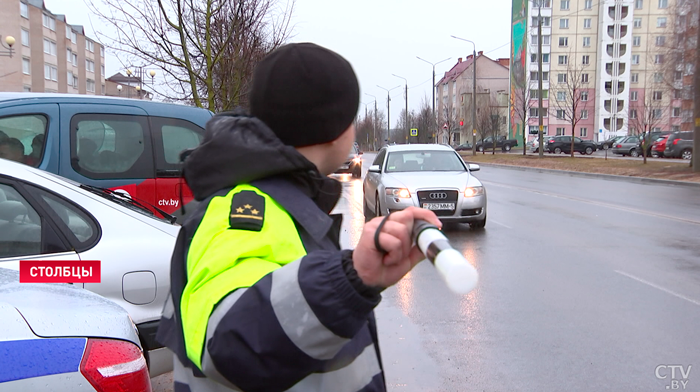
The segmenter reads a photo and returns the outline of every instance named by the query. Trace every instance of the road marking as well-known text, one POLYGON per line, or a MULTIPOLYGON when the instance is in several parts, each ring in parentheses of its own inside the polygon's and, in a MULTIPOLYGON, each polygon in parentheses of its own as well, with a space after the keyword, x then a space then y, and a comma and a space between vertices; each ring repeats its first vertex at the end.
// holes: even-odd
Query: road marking
POLYGON ((492 219, 489 219, 491 222, 499 225, 509 229, 513 229, 512 228, 502 223, 496 221, 492 219))
POLYGON ((700 225, 700 221, 672 216, 658 213, 651 211, 641 210, 603 202, 596 201, 570 196, 561 195, 533 189, 503 184, 495 182, 482 180, 481 182, 492 185, 519 190, 526 191, 547 196, 574 201, 581 202, 597 206, 629 212, 646 216, 650 216, 692 224, 700 225))
POLYGON ((665 292, 674 296, 681 299, 685 300, 694 304, 700 306, 700 302, 687 297, 652 283, 622 271, 615 270, 615 272, 622 275, 655 288, 665 292))

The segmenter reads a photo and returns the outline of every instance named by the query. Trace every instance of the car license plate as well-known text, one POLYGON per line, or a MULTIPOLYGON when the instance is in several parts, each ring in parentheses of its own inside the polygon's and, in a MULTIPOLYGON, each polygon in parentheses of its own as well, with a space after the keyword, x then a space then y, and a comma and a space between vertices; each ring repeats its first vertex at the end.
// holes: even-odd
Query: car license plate
POLYGON ((426 209, 433 210, 454 210, 455 208, 455 204, 453 203, 423 203, 422 207, 426 209))

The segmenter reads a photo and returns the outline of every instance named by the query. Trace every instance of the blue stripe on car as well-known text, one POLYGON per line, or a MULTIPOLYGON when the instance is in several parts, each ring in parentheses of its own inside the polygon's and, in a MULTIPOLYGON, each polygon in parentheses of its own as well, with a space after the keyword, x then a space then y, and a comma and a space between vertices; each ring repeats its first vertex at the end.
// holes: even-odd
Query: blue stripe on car
POLYGON ((78 371, 86 344, 86 338, 62 338, 60 339, 43 339, 0 341, 0 383, 17 380, 78 371))

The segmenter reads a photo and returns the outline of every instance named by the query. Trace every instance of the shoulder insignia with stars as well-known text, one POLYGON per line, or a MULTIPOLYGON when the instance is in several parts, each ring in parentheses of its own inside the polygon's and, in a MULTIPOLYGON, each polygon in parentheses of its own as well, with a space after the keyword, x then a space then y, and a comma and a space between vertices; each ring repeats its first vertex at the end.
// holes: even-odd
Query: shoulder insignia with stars
POLYGON ((229 219, 230 229, 237 229, 255 231, 261 231, 264 223, 265 198, 252 191, 242 191, 233 195, 230 215, 229 219))

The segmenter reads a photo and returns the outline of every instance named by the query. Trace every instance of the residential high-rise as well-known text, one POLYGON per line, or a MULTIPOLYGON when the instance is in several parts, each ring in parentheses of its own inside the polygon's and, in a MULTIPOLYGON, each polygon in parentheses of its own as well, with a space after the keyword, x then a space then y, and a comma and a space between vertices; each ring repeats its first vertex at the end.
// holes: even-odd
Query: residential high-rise
MULTIPOLYGON (((635 134, 654 131, 669 131, 685 129, 692 124, 692 78, 695 50, 687 45, 694 45, 697 24, 698 0, 535 0, 529 2, 527 7, 526 52, 526 76, 529 86, 529 97, 534 103, 529 112, 528 126, 532 135, 538 129, 537 106, 537 34, 538 12, 542 16, 543 106, 545 135, 572 135, 572 119, 575 124, 574 135, 583 139, 602 140, 614 135, 635 134)), ((515 0, 514 6, 523 2, 515 0)))
POLYGON ((45 8, 42 0, 3 0, 0 9, 0 33, 2 37, 13 36, 16 40, 13 57, 0 57, 0 91, 24 91, 105 95, 105 54, 103 46, 85 36, 83 26, 67 24, 66 15, 55 15, 45 8))

